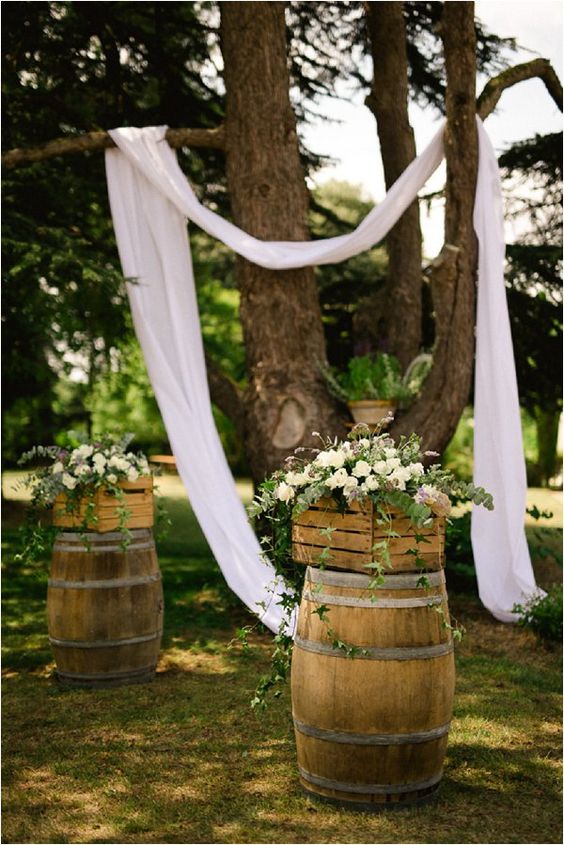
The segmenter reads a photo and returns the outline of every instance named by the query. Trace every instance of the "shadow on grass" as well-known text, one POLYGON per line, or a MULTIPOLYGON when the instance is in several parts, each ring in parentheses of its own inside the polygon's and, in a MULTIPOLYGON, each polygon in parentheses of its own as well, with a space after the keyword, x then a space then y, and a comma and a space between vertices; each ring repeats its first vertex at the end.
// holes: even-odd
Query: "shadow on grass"
MULTIPOLYGON (((295 753, 287 699, 260 719, 249 712, 247 696, 253 675, 242 664, 233 672, 222 661, 205 662, 202 668, 195 664, 179 678, 161 674, 153 684, 117 690, 61 691, 48 680, 23 676, 7 685, 7 706, 33 692, 33 701, 15 712, 5 741, 12 746, 4 780, 9 796, 4 808, 7 819, 19 819, 18 826, 8 821, 8 841, 83 842, 498 842, 558 842, 559 806, 555 767, 544 746, 487 747, 480 739, 465 741, 454 729, 448 755, 446 774, 438 804, 382 816, 355 814, 309 801, 300 790, 295 767, 295 753)), ((472 715, 480 716, 481 702, 477 702, 472 715)))

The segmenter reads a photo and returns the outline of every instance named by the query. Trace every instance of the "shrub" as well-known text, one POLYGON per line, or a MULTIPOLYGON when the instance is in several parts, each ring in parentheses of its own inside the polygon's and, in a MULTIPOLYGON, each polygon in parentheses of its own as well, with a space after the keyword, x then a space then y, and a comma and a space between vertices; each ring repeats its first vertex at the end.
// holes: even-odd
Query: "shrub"
POLYGON ((562 641, 563 631, 563 596, 561 587, 556 586, 551 588, 546 595, 539 594, 535 595, 522 605, 518 604, 514 606, 513 611, 519 615, 518 624, 533 631, 542 641, 553 642, 562 641))

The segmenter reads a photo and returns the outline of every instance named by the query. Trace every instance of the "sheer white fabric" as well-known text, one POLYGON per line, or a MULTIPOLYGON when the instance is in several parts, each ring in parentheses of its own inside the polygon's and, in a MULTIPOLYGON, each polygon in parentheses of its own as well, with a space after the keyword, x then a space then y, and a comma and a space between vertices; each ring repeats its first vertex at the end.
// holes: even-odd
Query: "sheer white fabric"
POLYGON ((517 618, 510 609, 525 596, 537 591, 523 525, 526 506, 527 479, 523 449, 517 381, 503 273, 505 249, 502 192, 498 165, 494 150, 482 123, 478 121, 480 161, 474 211, 474 227, 480 242, 480 256, 478 272, 474 421, 474 481, 492 493, 495 507, 494 518, 482 508, 473 508, 471 534, 480 598, 496 618, 508 622, 517 618))
MULTIPOLYGON (((230 587, 274 631, 283 617, 272 567, 261 559, 258 543, 246 519, 214 425, 210 403, 185 217, 254 263, 272 270, 342 261, 377 244, 399 218, 443 159, 443 125, 425 150, 402 174, 381 204, 374 208, 351 234, 314 242, 265 242, 252 237, 199 203, 165 139, 166 127, 124 128, 109 132, 119 149, 106 152, 106 166, 112 215, 124 275, 131 280, 128 289, 135 327, 183 483, 204 533, 230 587)), ((498 618, 510 619, 513 602, 536 590, 523 528, 526 484, 514 364, 503 278, 503 233, 499 226, 501 199, 496 156, 480 123, 480 157, 475 222, 480 247, 476 387, 475 481, 495 493, 495 512, 473 512, 473 538, 481 600, 498 618)))

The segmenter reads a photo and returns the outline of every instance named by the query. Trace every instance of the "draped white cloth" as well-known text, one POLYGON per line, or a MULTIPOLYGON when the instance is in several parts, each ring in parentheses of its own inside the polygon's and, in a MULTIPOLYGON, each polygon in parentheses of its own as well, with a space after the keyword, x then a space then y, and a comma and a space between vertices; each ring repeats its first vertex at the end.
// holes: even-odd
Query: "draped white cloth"
MULTIPOLYGON (((261 558, 259 546, 242 507, 212 418, 186 222, 187 218, 249 260, 271 270, 342 261, 377 244, 399 218, 443 159, 443 125, 423 152, 394 184, 383 201, 348 235, 312 242, 266 242, 256 239, 200 204, 165 139, 166 127, 122 128, 109 132, 119 149, 106 151, 106 167, 111 209, 124 276, 131 280, 127 286, 135 327, 183 483, 204 533, 230 587, 275 632, 284 616, 277 600, 280 590, 270 564, 261 558)), ((496 157, 483 128, 479 123, 480 152, 475 221, 479 245, 479 273, 476 382, 475 481, 495 494, 494 513, 474 509, 472 532, 481 600, 499 619, 510 620, 513 603, 536 590, 524 533, 524 508, 526 483, 515 372, 503 277, 504 241, 500 226, 501 198, 496 157)))

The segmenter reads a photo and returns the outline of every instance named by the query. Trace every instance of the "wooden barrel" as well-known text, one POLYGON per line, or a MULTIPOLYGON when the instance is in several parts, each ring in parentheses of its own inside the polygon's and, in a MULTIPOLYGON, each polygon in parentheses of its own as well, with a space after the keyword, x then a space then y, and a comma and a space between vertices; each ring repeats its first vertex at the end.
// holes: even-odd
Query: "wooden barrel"
POLYGON ((452 711, 454 687, 454 658, 451 632, 441 622, 449 617, 443 571, 427 573, 428 589, 418 586, 420 573, 386 574, 384 584, 376 589, 369 588, 370 576, 308 567, 297 627, 292 662, 292 704, 301 784, 308 793, 329 801, 373 809, 394 805, 420 803, 432 799, 440 784, 452 711), (352 656, 345 646, 355 646, 352 656), (442 608, 443 616, 435 611, 442 608))
POLYGON ((54 545, 47 600, 49 638, 56 662, 58 679, 65 684, 93 687, 105 687, 144 682, 152 679, 157 664, 162 633, 163 601, 161 577, 151 529, 133 529, 127 549, 123 549, 124 535, 119 532, 82 534, 67 532, 60 533, 54 545))

